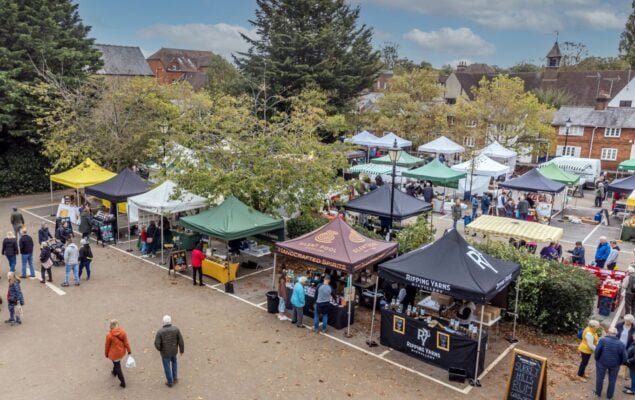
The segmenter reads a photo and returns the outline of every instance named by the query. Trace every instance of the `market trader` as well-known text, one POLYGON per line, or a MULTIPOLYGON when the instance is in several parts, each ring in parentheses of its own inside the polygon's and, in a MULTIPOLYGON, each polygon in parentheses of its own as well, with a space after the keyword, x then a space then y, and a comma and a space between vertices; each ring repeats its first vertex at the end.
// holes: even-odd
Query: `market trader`
POLYGON ((323 283, 317 286, 316 294, 316 301, 314 309, 314 332, 318 334, 319 330, 320 317, 322 320, 322 329, 323 333, 326 333, 328 321, 328 316, 331 305, 331 299, 333 296, 333 290, 330 284, 331 279, 330 275, 326 274, 323 279, 323 283))

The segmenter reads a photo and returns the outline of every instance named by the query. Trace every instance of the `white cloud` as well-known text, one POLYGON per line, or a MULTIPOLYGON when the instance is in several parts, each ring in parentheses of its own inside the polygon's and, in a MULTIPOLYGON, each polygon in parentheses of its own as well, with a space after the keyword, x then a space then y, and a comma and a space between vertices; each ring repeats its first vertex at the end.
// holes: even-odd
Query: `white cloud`
POLYGON ((542 32, 550 32, 571 27, 591 28, 597 30, 622 29, 628 12, 627 1, 619 0, 446 0, 442 1, 434 0, 350 0, 353 2, 371 4, 415 12, 425 15, 468 19, 488 28, 504 30, 508 29, 517 30, 530 30, 542 32))
POLYGON ((418 29, 414 29, 404 34, 404 38, 413 41, 422 49, 430 51, 452 53, 462 55, 466 55, 481 56, 495 54, 495 46, 481 38, 470 29, 465 27, 455 29, 447 27, 445 27, 438 30, 426 32, 418 29))
POLYGON ((157 39, 165 42, 164 47, 174 47, 197 50, 208 50, 223 56, 231 61, 231 54, 240 51, 246 51, 249 47, 248 43, 241 38, 241 34, 251 37, 255 37, 255 32, 238 25, 232 25, 221 23, 211 25, 207 24, 192 23, 192 24, 171 25, 163 24, 156 24, 142 29, 137 32, 138 36, 144 39, 157 39))

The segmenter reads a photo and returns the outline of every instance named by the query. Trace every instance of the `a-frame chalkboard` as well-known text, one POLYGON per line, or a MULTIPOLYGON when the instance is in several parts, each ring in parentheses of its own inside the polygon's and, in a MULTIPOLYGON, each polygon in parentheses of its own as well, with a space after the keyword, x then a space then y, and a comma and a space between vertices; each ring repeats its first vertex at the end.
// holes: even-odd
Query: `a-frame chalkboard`
POLYGON ((512 356, 512 360, 510 374, 504 399, 507 400, 547 400, 547 359, 531 353, 514 349, 512 356))

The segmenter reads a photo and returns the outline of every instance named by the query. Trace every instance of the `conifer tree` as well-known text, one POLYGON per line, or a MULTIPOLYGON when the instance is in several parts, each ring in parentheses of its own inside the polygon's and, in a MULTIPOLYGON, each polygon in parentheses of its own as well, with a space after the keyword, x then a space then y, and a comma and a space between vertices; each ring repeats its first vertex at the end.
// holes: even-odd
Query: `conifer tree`
POLYGON ((628 19, 625 26, 625 29, 621 35, 621 38, 619 46, 619 50, 631 67, 635 67, 635 0, 634 0, 632 4, 633 10, 628 19))

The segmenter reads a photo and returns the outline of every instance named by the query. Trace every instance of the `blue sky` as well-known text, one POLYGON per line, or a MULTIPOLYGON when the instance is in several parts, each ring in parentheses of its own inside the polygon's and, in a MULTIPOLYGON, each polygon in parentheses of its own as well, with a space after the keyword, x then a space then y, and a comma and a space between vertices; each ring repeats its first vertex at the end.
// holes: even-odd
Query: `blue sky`
MULTIPOLYGON (((615 56, 620 36, 631 7, 631 2, 625 0, 349 0, 351 4, 361 5, 361 21, 374 29, 376 47, 386 42, 396 42, 400 48, 400 54, 416 61, 427 60, 437 67, 462 60, 507 66, 523 61, 542 63, 555 38, 555 31, 559 31, 560 41, 582 42, 588 46, 590 55, 615 56)), ((91 35, 100 43, 137 45, 148 55, 162 47, 177 47, 213 51, 226 57, 233 53, 247 48, 239 33, 254 34, 248 20, 254 18, 255 0, 152 0, 76 0, 84 22, 92 27, 91 35)))

